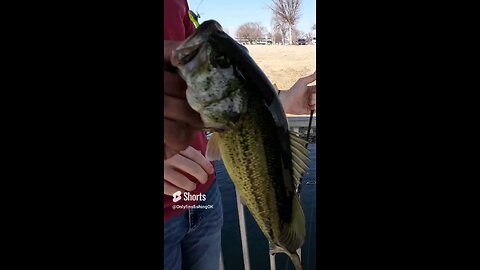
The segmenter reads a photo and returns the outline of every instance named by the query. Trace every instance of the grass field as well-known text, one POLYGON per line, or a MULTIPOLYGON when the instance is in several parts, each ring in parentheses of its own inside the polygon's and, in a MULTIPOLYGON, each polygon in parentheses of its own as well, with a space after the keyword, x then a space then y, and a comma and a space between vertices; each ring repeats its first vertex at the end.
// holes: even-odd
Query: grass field
POLYGON ((315 71, 316 63, 316 45, 289 45, 285 46, 279 45, 246 45, 249 51, 251 56, 265 73, 272 83, 276 83, 279 89, 286 90, 290 88, 299 78, 309 75, 315 71))

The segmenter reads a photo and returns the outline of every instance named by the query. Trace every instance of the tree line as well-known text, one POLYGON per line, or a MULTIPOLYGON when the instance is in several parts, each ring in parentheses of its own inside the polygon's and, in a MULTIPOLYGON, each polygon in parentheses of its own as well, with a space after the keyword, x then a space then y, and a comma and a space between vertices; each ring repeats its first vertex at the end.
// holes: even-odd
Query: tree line
MULTIPOLYGON (((300 0, 272 0, 268 7, 272 12, 272 22, 271 20, 272 31, 270 32, 258 22, 248 22, 240 26, 235 33, 237 38, 251 43, 266 37, 272 39, 273 43, 280 43, 284 44, 288 41, 289 44, 293 44, 298 38, 305 38, 308 43, 312 40, 312 33, 310 32, 305 33, 297 29, 296 26, 301 17, 300 8, 302 1, 300 0)), ((316 24, 314 24, 311 29, 316 31, 316 24)))

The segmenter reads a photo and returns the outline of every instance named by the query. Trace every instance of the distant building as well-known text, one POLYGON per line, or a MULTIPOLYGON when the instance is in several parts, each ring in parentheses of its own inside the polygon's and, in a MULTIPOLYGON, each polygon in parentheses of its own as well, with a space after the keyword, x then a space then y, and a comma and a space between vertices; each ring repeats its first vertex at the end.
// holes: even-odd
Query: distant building
POLYGON ((263 38, 261 38, 250 41, 246 39, 240 38, 235 38, 235 40, 239 43, 243 45, 256 45, 254 44, 263 45, 271 45, 272 43, 272 39, 267 37, 263 38))

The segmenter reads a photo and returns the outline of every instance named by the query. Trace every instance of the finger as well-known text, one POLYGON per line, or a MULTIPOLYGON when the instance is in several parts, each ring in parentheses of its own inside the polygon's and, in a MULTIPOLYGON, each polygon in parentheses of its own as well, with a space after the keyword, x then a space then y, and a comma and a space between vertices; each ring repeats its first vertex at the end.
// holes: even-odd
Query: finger
POLYGON ((164 144, 166 144, 166 148, 165 153, 168 158, 170 153, 177 153, 187 148, 190 144, 193 137, 193 130, 186 124, 182 122, 177 121, 166 118, 164 118, 164 144))
POLYGON ((178 41, 168 40, 164 40, 164 63, 169 63, 173 52, 182 42, 178 41))
POLYGON ((165 144, 164 145, 164 160, 165 160, 179 153, 181 151, 179 150, 175 150, 171 148, 165 144))
MULTIPOLYGON (((170 183, 178 187, 187 191, 193 191, 195 190, 197 185, 186 177, 186 176, 182 174, 171 166, 172 165, 167 164, 168 159, 164 161, 164 180, 168 181, 170 183)), ((170 159, 172 159, 180 155, 175 155, 175 156, 170 159)))
POLYGON ((168 118, 174 120, 183 122, 194 128, 200 129, 204 126, 202 121, 200 115, 191 108, 186 100, 173 97, 164 94, 164 118, 168 118))
POLYGON ((180 98, 186 98, 186 94, 187 86, 184 80, 177 74, 172 72, 164 71, 164 94, 180 98))
POLYGON ((203 170, 208 174, 213 174, 214 172, 214 168, 211 162, 208 161, 205 156, 202 155, 200 151, 197 150, 192 147, 189 147, 185 150, 180 152, 180 154, 193 161, 200 165, 203 170))
POLYGON ((168 195, 173 196, 174 193, 178 191, 184 192, 186 191, 180 188, 176 187, 168 182, 166 181, 164 181, 164 194, 168 195))
POLYGON ((200 165, 184 156, 180 155, 176 155, 166 160, 165 159, 165 163, 170 165, 176 169, 180 170, 187 173, 196 178, 199 182, 203 184, 207 182, 208 178, 208 174, 207 173, 200 165))
POLYGON ((309 98, 309 105, 314 105, 316 102, 316 94, 314 93, 315 94, 311 94, 309 98))
POLYGON ((308 84, 314 82, 316 79, 316 70, 314 73, 308 76, 301 78, 302 81, 306 84, 308 84))

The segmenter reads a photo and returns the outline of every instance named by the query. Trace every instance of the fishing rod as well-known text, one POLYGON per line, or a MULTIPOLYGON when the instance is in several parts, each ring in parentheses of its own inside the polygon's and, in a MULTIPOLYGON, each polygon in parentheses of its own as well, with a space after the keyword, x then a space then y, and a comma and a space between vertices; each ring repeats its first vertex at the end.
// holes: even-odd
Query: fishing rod
POLYGON ((196 29, 197 28, 198 28, 200 24, 198 19, 200 19, 200 12, 199 14, 198 9, 203 2, 203 0, 198 4, 198 5, 195 12, 191 10, 188 11, 189 16, 190 20, 194 23, 196 29))

